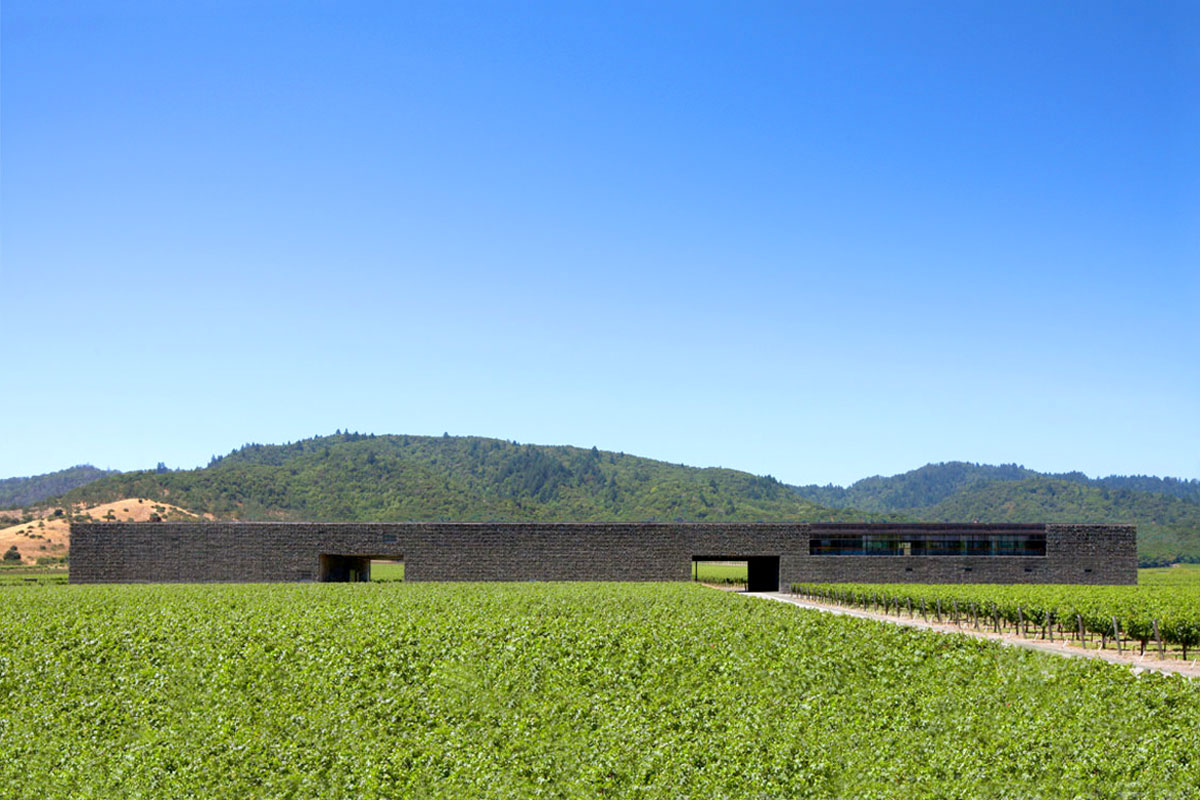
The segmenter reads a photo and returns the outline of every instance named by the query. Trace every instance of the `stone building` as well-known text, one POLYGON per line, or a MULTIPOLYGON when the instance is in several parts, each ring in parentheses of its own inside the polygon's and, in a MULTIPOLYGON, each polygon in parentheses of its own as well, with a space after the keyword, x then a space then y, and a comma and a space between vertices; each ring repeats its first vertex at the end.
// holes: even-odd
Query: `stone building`
POLYGON ((407 581, 681 581, 690 579, 694 561, 746 560, 750 590, 771 590, 797 582, 1052 583, 1133 584, 1137 579, 1136 535, 1134 526, 1069 524, 843 523, 140 523, 73 523, 70 578, 72 583, 141 582, 264 582, 369 580, 371 559, 403 559, 407 581))

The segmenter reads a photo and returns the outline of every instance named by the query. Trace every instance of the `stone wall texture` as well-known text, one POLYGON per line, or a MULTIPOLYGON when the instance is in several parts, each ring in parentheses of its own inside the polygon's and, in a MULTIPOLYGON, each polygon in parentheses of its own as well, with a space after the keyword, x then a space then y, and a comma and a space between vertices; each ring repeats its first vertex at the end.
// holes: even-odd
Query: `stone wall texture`
POLYGON ((276 582, 320 580, 322 555, 404 559, 406 581, 689 581, 692 559, 723 560, 758 559, 756 570, 778 558, 780 587, 796 582, 1056 583, 1131 584, 1137 581, 1136 532, 1132 525, 1075 525, 722 523, 113 523, 72 524, 69 580, 73 583, 144 582, 276 582), (809 554, 809 537, 880 530, 915 533, 1046 531, 1046 556, 838 556, 809 554))

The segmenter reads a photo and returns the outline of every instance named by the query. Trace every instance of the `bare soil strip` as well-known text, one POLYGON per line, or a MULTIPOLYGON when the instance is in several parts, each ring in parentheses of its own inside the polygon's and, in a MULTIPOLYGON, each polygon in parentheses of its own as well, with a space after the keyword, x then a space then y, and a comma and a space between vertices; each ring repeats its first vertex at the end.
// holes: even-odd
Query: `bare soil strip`
POLYGON ((886 616, 879 613, 818 602, 781 592, 743 592, 746 596, 779 601, 823 612, 879 621, 940 632, 972 636, 995 641, 1001 644, 1065 656, 1098 659, 1121 665, 1132 667, 1135 672, 1146 670, 1177 674, 1192 678, 1200 678, 1200 660, 1180 661, 1159 660, 1156 655, 1119 654, 1114 650, 1084 649, 1061 642, 1027 639, 1011 633, 998 634, 990 631, 976 630, 947 623, 886 616))

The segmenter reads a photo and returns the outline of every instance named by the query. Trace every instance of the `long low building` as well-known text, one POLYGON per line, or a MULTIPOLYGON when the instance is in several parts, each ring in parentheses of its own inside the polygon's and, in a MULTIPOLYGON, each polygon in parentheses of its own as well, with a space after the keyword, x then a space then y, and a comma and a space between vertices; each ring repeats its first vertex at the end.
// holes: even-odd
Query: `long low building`
POLYGON ((403 560, 408 581, 682 581, 691 579, 693 561, 747 561, 750 590, 770 591, 797 582, 1051 583, 1132 584, 1137 582, 1136 530, 1130 525, 1055 524, 855 523, 244 523, 107 523, 71 524, 70 581, 74 583, 193 582, 281 582, 369 580, 372 559, 403 560))

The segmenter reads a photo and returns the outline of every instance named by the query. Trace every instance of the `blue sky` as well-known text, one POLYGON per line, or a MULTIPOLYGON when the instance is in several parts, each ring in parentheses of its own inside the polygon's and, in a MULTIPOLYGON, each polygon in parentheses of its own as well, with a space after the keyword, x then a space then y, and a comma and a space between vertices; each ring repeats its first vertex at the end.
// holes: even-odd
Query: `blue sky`
POLYGON ((0 476, 40 473, 82 462, 123 469, 196 466, 247 441, 278 442, 345 429, 379 433, 474 434, 548 444, 595 445, 681 463, 736 467, 795 483, 842 483, 944 460, 1022 463, 1035 469, 1200 477, 1200 6, 1193 3, 491 3, 7 2, 2 12, 0 305, 8 348, 0 414, 0 476))

